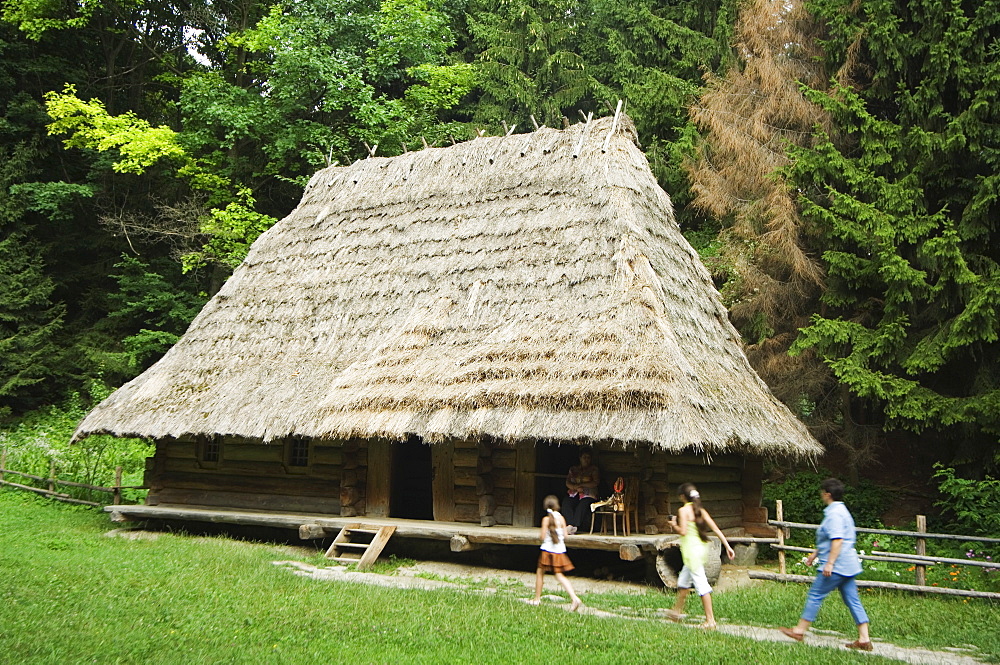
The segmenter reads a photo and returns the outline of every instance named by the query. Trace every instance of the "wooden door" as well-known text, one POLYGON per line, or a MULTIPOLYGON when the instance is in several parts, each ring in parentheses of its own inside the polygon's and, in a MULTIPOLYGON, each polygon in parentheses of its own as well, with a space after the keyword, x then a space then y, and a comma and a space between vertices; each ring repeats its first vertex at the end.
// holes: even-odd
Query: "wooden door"
POLYGON ((535 505, 537 501, 535 489, 536 453, 534 441, 519 441, 516 447, 515 478, 513 515, 513 526, 524 527, 535 526, 535 505))
POLYGON ((447 441, 442 443, 432 444, 432 475, 433 509, 434 520, 451 522, 455 521, 455 482, 454 441, 447 441))
POLYGON ((370 441, 368 448, 366 488, 366 515, 374 517, 388 517, 390 501, 390 482, 392 475, 392 456, 391 443, 383 438, 370 441))

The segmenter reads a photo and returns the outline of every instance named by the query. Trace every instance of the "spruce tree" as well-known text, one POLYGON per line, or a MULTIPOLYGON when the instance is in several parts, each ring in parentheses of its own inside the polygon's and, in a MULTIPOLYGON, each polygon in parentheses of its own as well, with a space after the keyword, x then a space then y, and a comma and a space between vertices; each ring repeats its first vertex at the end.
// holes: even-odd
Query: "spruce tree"
POLYGON ((891 0, 812 0, 808 6, 827 25, 826 67, 837 74, 838 85, 831 91, 810 94, 834 119, 834 126, 815 147, 796 149, 788 174, 800 193, 804 217, 824 238, 823 265, 828 272, 822 310, 813 317, 796 347, 819 353, 841 383, 867 402, 844 416, 856 419, 867 413, 893 427, 942 433, 928 438, 945 442, 953 462, 975 462, 978 469, 1000 462, 1000 316, 1000 248, 997 221, 1000 211, 1000 109, 996 106, 1000 76, 1000 0, 907 2, 891 0))

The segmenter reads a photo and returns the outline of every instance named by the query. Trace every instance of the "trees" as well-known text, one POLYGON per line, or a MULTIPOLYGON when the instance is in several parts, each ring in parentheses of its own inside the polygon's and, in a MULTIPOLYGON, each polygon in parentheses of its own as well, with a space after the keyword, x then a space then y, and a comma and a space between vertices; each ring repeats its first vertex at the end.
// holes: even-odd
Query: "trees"
POLYGON ((587 24, 587 4, 564 0, 480 0, 471 5, 467 23, 475 44, 481 91, 474 115, 475 121, 496 126, 506 123, 531 128, 530 116, 534 116, 537 122, 552 127, 562 127, 562 116, 575 106, 592 107, 596 83, 579 51, 580 34, 587 24))
POLYGON ((1000 250, 997 241, 998 194, 1000 181, 1000 115, 994 102, 1000 85, 1000 2, 870 0, 856 4, 841 0, 817 0, 808 4, 828 27, 827 62, 842 84, 827 93, 815 91, 809 96, 832 116, 836 124, 815 147, 796 148, 789 176, 800 190, 804 216, 822 236, 824 266, 828 274, 822 310, 815 314, 795 348, 818 352, 841 383, 869 404, 887 425, 918 433, 939 430, 957 462, 973 463, 974 468, 1000 463, 1000 316, 1000 250))
POLYGON ((802 215, 796 193, 780 172, 790 164, 788 145, 811 146, 815 141, 815 127, 831 128, 831 117, 802 93, 800 84, 825 88, 827 77, 819 45, 820 25, 799 3, 777 4, 767 0, 743 3, 736 21, 733 48, 736 62, 721 75, 706 75, 706 85, 690 114, 703 136, 692 158, 685 163, 693 194, 692 205, 721 224, 716 253, 707 260, 718 280, 732 320, 746 340, 748 359, 778 397, 808 421, 813 432, 827 443, 843 447, 856 466, 871 455, 870 439, 864 429, 845 427, 842 417, 843 392, 837 390, 831 373, 814 353, 804 352, 792 357, 787 354, 801 327, 807 324, 825 287, 824 269, 818 257, 819 239, 802 215))

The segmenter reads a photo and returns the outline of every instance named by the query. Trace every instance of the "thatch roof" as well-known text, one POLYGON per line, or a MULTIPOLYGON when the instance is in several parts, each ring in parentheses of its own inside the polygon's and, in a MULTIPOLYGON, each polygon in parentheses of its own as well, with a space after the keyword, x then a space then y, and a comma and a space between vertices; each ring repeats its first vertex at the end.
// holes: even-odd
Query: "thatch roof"
POLYGON ((313 177, 298 207, 255 242, 246 260, 192 323, 183 338, 153 367, 112 394, 86 417, 76 434, 158 437, 218 433, 270 440, 284 436, 401 438, 413 433, 429 440, 490 435, 504 440, 613 441, 670 450, 745 451, 768 455, 816 455, 823 449, 753 372, 705 268, 674 222, 671 202, 654 179, 626 116, 613 134, 611 117, 561 131, 543 128, 531 134, 491 137, 323 170, 313 177))

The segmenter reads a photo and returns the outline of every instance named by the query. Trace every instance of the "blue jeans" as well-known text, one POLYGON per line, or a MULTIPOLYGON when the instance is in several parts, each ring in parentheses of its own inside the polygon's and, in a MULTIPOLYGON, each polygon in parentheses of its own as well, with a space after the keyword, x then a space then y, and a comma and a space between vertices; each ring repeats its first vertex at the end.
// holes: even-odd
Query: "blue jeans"
POLYGON ((841 575, 834 573, 827 578, 820 571, 809 589, 805 606, 801 618, 810 622, 815 621, 822 603, 826 596, 836 589, 839 589, 842 599, 849 610, 856 625, 868 623, 869 619, 862 605, 858 594, 857 585, 854 577, 841 575))

